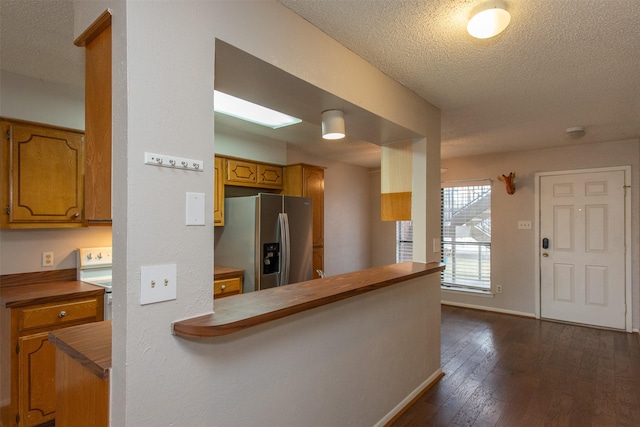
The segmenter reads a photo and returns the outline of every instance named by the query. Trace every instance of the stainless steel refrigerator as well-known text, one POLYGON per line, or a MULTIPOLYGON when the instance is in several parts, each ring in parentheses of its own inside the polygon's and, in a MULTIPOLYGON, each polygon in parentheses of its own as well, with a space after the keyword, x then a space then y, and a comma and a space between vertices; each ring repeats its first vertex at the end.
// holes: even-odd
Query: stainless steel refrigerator
POLYGON ((312 259, 313 255, 312 240, 312 202, 310 198, 265 193, 261 193, 255 196, 243 197, 233 197, 225 199, 225 224, 216 235, 214 255, 216 265, 244 269, 243 292, 250 292, 295 283, 312 279, 312 259))

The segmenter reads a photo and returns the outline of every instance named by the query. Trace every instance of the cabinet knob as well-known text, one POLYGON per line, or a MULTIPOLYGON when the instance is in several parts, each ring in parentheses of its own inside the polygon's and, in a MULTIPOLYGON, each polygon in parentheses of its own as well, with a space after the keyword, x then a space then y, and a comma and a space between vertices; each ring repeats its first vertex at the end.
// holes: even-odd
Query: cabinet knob
POLYGON ((64 311, 61 311, 58 315, 59 318, 61 318, 65 317, 67 313, 65 312, 67 311, 62 310, 64 311))
POLYGON ((80 216, 81 215, 77 212, 73 214, 72 217, 75 218, 79 218, 80 216))
POLYGON ((221 290, 225 290, 226 289, 226 285, 221 285, 221 290))

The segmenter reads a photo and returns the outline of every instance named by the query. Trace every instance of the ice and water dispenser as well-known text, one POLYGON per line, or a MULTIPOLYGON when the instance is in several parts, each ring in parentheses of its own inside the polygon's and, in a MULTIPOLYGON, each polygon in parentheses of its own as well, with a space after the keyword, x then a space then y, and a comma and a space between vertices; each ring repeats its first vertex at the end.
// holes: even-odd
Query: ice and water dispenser
POLYGON ((280 259, 279 260, 280 252, 280 243, 265 243, 263 246, 263 274, 270 274, 279 272, 280 259))

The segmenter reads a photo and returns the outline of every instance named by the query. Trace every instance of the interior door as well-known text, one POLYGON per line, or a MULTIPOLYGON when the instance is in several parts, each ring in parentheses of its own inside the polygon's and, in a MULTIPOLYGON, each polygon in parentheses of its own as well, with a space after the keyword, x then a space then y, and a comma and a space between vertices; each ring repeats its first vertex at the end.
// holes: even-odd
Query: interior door
POLYGON ((584 324, 620 329, 624 329, 626 313, 625 298, 625 184, 624 171, 603 171, 603 172, 542 176, 540 180, 540 234, 542 246, 540 250, 541 286, 541 317, 584 324))

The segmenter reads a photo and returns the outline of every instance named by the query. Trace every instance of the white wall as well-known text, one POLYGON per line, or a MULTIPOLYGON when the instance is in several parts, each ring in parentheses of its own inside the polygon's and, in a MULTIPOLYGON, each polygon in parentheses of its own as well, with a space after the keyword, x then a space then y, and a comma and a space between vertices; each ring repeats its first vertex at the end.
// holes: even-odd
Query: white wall
POLYGON ((286 142, 273 139, 234 129, 220 129, 216 126, 215 135, 215 147, 216 154, 242 158, 252 160, 268 163, 283 164, 287 164, 286 142))
MULTIPOLYGON (((0 230, 0 275, 30 272, 76 268, 76 256, 75 251, 78 247, 111 246, 111 227, 90 227, 75 229, 9 230, 0 230), (41 252, 54 252, 54 265, 49 267, 41 267, 41 252)), ((3 71, 0 81, 0 116, 77 129, 84 129, 84 90, 43 81, 3 71)))
POLYGON ((80 130, 84 130, 84 87, 73 87, 61 85, 8 72, 2 71, 2 77, 0 81, 0 116, 10 118, 19 119, 71 128, 80 130))
POLYGON ((371 238, 369 232, 371 203, 369 187, 369 172, 367 168, 321 158, 290 149, 287 155, 287 164, 307 163, 325 167, 324 176, 325 180, 324 207, 324 271, 327 276, 360 270, 370 267, 371 238))
POLYGON ((396 244, 396 223, 393 221, 381 221, 381 199, 380 195, 381 183, 381 174, 379 169, 369 171, 370 189, 370 228, 369 233, 371 241, 371 255, 370 264, 372 267, 392 264, 396 262, 395 246, 396 244))
MULTIPOLYGON (((212 310, 211 281, 213 270, 213 227, 185 227, 184 222, 184 195, 187 190, 213 194, 213 172, 192 173, 142 165, 143 151, 173 152, 179 140, 180 156, 209 159, 214 157, 212 96, 215 36, 321 88, 426 136, 435 130, 427 124, 439 121, 439 111, 396 83, 275 1, 237 2, 159 2, 113 1, 114 67, 114 249, 124 258, 114 264, 114 283, 126 284, 126 292, 114 292, 113 370, 112 371, 112 425, 310 425, 372 425, 439 369, 439 321, 437 281, 427 278, 293 316, 221 340, 189 341, 169 335, 170 322, 212 310), (175 262, 178 273, 178 300, 143 306, 139 305, 140 266, 175 262)), ((76 31, 77 35, 97 17, 96 2, 75 2, 76 31)), ((207 225, 212 223, 212 200, 206 198, 207 225)), ((431 157, 430 163, 439 169, 439 158, 431 157)), ((439 147, 439 135, 429 141, 439 147)))
POLYGON ((640 140, 574 145, 559 148, 450 159, 442 160, 442 167, 448 169, 442 176, 442 181, 450 181, 483 178, 492 179, 492 283, 503 286, 503 293, 487 297, 443 291, 442 300, 532 315, 535 311, 535 251, 537 243, 534 238, 534 230, 517 230, 517 220, 529 220, 535 223, 534 200, 535 173, 539 172, 632 165, 631 204, 632 248, 633 328, 637 329, 640 321, 639 249, 639 213, 637 208, 639 191, 640 140), (507 174, 512 171, 516 173, 516 192, 512 195, 507 195, 504 183, 496 179, 498 175, 507 174))

